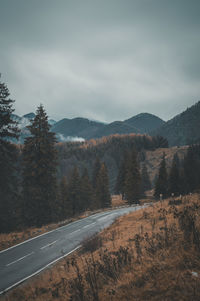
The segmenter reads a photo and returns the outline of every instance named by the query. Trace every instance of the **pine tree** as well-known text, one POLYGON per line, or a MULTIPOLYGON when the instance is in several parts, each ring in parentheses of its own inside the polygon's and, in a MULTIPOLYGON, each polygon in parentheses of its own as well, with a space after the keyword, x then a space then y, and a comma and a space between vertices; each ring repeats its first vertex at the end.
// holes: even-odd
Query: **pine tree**
POLYGON ((187 153, 184 159, 184 167, 185 193, 189 193, 194 191, 198 189, 200 189, 200 145, 191 145, 188 149, 187 153))
POLYGON ((72 204, 70 203, 69 196, 69 188, 68 186, 66 177, 65 176, 61 179, 60 183, 59 196, 59 220, 63 220, 67 218, 68 217, 72 216, 72 204))
POLYGON ((12 139, 17 139, 19 131, 17 127, 17 123, 12 120, 13 106, 14 100, 9 99, 9 91, 6 85, 0 81, 0 232, 7 232, 12 230, 17 227, 16 213, 18 197, 17 192, 16 164, 17 158, 17 150, 14 144, 8 141, 12 139))
POLYGON ((127 200, 129 204, 138 203, 141 196, 141 178, 139 166, 137 159, 137 154, 135 150, 134 149, 131 153, 129 161, 129 163, 127 166, 125 181, 125 195, 127 200))
POLYGON ((105 164, 103 162, 102 164, 97 177, 96 186, 96 192, 97 206, 101 208, 108 207, 112 206, 111 205, 111 198, 109 190, 109 181, 107 169, 105 164))
POLYGON ((96 188, 96 184, 98 175, 101 167, 101 163, 99 157, 96 157, 96 158, 93 169, 92 178, 92 185, 95 190, 96 188))
POLYGON ((126 152, 122 161, 120 165, 116 182, 115 187, 115 193, 118 194, 122 194, 122 199, 124 199, 125 193, 125 185, 126 175, 128 167, 129 161, 130 161, 129 156, 130 158, 130 153, 126 152))
POLYGON ((94 209, 95 207, 94 197, 94 193, 93 188, 90 181, 88 173, 88 170, 85 168, 83 172, 83 174, 81 178, 81 197, 81 201, 83 205, 84 209, 94 209))
POLYGON ((172 193, 176 196, 180 194, 181 192, 180 173, 180 169, 179 158, 177 154, 175 154, 173 158, 172 165, 169 174, 169 194, 173 194, 172 193))
POLYGON ((69 202, 72 209, 72 215, 75 215, 83 211, 83 206, 81 200, 81 182, 79 172, 76 166, 74 168, 69 178, 68 190, 69 192, 68 194, 69 198, 69 202))
POLYGON ((168 177, 166 168, 165 155, 164 153, 163 156, 162 161, 161 161, 159 170, 158 177, 155 184, 155 190, 154 195, 156 198, 160 198, 161 193, 164 199, 165 198, 168 196, 168 177))
POLYGON ((151 189, 151 183, 147 169, 146 164, 143 164, 142 168, 141 177, 141 191, 144 196, 145 192, 146 191, 147 191, 151 189))
POLYGON ((37 110, 35 118, 32 121, 30 126, 28 126, 31 136, 26 138, 25 140, 23 152, 23 187, 24 209, 25 226, 39 226, 55 221, 58 217, 58 210, 56 202, 57 190, 56 177, 57 169, 57 153, 55 147, 56 138, 54 133, 50 132, 50 126, 48 123, 48 117, 42 105, 40 105, 37 110))

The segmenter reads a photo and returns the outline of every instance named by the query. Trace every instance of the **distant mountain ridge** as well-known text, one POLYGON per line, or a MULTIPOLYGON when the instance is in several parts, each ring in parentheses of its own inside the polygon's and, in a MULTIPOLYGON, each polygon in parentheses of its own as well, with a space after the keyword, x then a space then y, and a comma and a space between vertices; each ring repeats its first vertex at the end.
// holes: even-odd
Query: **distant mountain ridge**
POLYGON ((152 114, 146 113, 142 113, 128 119, 124 121, 124 123, 130 126, 132 126, 139 130, 140 133, 149 133, 153 130, 158 128, 166 122, 162 120, 162 119, 152 114))
POLYGON ((81 137, 85 139, 91 139, 100 138, 104 136, 107 136, 115 134, 127 134, 134 133, 139 134, 150 133, 151 131, 164 124, 164 121, 158 117, 154 115, 146 113, 142 113, 124 121, 115 121, 111 123, 106 124, 96 121, 92 121, 88 119, 84 118, 80 118, 68 119, 66 118, 59 121, 54 125, 52 127, 52 131, 58 134, 62 134, 64 137, 73 136, 81 137))
MULTIPOLYGON (((128 134, 132 133, 139 134, 147 134, 153 136, 157 135, 162 136, 168 140, 170 146, 181 146, 193 143, 200 142, 200 101, 197 103, 178 115, 166 122, 160 118, 152 114, 146 113, 142 113, 132 117, 123 121, 115 121, 107 124, 102 122, 80 117, 74 118, 73 119, 65 118, 56 122, 55 120, 49 118, 49 124, 52 126, 50 130, 56 133, 58 141, 81 141, 98 138, 115 134, 128 134)), ((33 112, 20 117, 17 115, 13 114, 13 119, 18 121, 21 134, 18 143, 23 143, 24 139, 30 134, 26 126, 30 124, 30 120, 36 116, 33 112)))
MULTIPOLYGON (((115 134, 131 134, 129 133, 141 134, 148 133, 160 126, 163 125, 164 121, 158 117, 154 115, 146 113, 142 113, 124 121, 115 121, 107 124, 99 121, 90 120, 86 118, 78 117, 72 119, 66 118, 62 119, 57 122, 55 120, 49 119, 49 124, 52 126, 51 131, 56 133, 58 141, 81 141, 90 139, 94 139, 115 134)), ((30 125, 30 120, 35 117, 35 113, 28 113, 21 117, 17 115, 13 114, 13 119, 17 121, 21 130, 21 134, 18 143, 23 143, 24 139, 30 134, 26 126, 30 125)))
POLYGON ((159 128, 151 132, 151 135, 160 135, 164 137, 168 140, 170 146, 181 146, 190 144, 200 142, 200 101, 198 101, 198 102, 189 108, 188 108, 183 112, 165 123, 159 128))

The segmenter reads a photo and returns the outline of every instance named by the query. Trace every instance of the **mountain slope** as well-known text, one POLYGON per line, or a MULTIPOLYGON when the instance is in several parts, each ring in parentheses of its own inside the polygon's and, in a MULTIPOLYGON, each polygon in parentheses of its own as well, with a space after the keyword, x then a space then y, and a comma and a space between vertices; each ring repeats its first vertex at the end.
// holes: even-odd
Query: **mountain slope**
POLYGON ((152 135, 160 135, 164 137, 168 140, 170 146, 176 146, 174 145, 180 146, 198 142, 200 141, 200 101, 194 105, 186 110, 182 113, 176 116, 167 122, 157 130, 151 132, 152 135))
POLYGON ((131 125, 129 125, 125 123, 122 121, 115 121, 111 123, 106 125, 98 130, 95 134, 95 137, 93 138, 100 138, 104 136, 107 136, 115 134, 121 134, 140 133, 140 130, 139 130, 131 125))
POLYGON ((140 133, 149 133, 157 128, 161 126, 165 123, 163 120, 156 116, 152 114, 146 113, 142 113, 128 119, 124 121, 124 124, 134 127, 138 129, 140 133))
POLYGON ((100 122, 94 121, 89 120, 85 118, 63 119, 54 124, 52 128, 52 131, 65 137, 71 137, 75 136, 85 138, 83 139, 102 138, 100 137, 116 134, 144 133, 148 133, 152 130, 158 127, 165 122, 153 114, 143 113, 124 121, 115 121, 108 124, 104 124, 100 122))
POLYGON ((59 121, 55 124, 52 127, 52 131, 58 134, 62 134, 66 137, 75 137, 73 136, 81 137, 87 139, 93 138, 97 130, 105 126, 103 124, 99 122, 89 120, 85 118, 80 118, 68 119, 66 118, 59 121))

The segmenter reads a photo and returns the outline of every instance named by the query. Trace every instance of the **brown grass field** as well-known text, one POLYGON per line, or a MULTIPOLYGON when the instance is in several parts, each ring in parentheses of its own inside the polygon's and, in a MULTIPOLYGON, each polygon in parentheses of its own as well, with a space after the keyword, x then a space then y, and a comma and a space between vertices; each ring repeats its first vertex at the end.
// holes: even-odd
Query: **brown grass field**
POLYGON ((2 300, 11 301, 35 300, 42 301, 60 300, 95 301, 114 300, 157 300, 161 301, 186 300, 191 301, 200 300, 200 195, 196 194, 184 197, 176 203, 167 200, 155 203, 149 207, 119 218, 112 225, 97 236, 83 242, 82 249, 67 257, 52 267, 1 297, 2 300))

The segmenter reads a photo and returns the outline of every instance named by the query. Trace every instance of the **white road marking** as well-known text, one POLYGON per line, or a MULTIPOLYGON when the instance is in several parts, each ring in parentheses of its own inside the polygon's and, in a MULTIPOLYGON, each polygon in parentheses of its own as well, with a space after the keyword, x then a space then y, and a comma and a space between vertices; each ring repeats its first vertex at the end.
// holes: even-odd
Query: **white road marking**
POLYGON ((104 217, 98 218, 98 221, 107 219, 107 218, 111 216, 106 216, 104 217))
POLYGON ((95 222, 94 222, 89 225, 91 226, 95 224, 97 223, 95 222))
POLYGON ((50 246, 51 246, 57 242, 57 240, 55 241, 50 243, 40 248, 41 250, 50 246))
MULTIPOLYGON (((92 218, 96 218, 99 214, 100 215, 102 216, 107 214, 107 215, 112 211, 117 210, 115 209, 111 210, 109 210, 104 213, 105 214, 98 213, 91 215, 87 217, 73 222, 68 224, 52 230, 39 235, 26 240, 22 242, 12 246, 6 249, 0 251, 0 254, 5 252, 9 250, 19 246, 33 240, 45 235, 47 235, 52 232, 60 231, 65 228, 69 227, 73 224, 75 224, 79 222, 83 222, 81 221, 92 218)), ((125 205, 124 207, 126 207, 125 205)), ((141 208, 143 208, 142 206, 141 208)))
POLYGON ((82 228, 84 229, 90 227, 90 225, 87 225, 82 228))
POLYGON ((26 277, 19 281, 7 288, 2 291, 0 291, 0 295, 6 292, 16 286, 28 279, 36 275, 45 269, 61 259, 69 255, 81 247, 81 245, 78 246, 74 249, 68 253, 56 259, 48 264, 42 268, 38 270, 32 274, 26 277))
POLYGON ((28 254, 10 263, 5 266, 9 266, 17 262, 22 260, 27 257, 35 253, 33 252, 32 252, 28 254))
POLYGON ((70 234, 70 235, 75 233, 81 231, 81 229, 79 229, 75 231, 71 233, 70 234))

